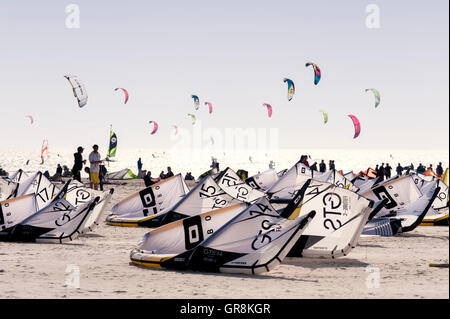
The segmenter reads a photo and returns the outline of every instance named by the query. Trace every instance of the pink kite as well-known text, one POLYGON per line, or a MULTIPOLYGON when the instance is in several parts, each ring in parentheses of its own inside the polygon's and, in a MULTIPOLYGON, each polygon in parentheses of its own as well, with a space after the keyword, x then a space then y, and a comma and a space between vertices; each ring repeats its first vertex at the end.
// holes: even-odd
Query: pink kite
POLYGON ((355 129, 354 139, 355 138, 357 138, 359 136, 361 128, 359 120, 353 115, 347 115, 352 119, 355 129))
POLYGON ((149 121, 150 125, 152 122, 154 125, 153 129, 151 133, 152 135, 155 134, 158 129, 158 125, 157 122, 153 121, 149 121))
POLYGON ((115 92, 116 91, 120 89, 124 92, 125 96, 125 99, 124 104, 126 104, 128 100, 129 96, 129 95, 126 89, 122 88, 115 88, 115 92))
POLYGON ((263 106, 266 106, 268 111, 268 115, 270 119, 272 115, 272 108, 270 104, 264 103, 263 106))
POLYGON ((212 105, 210 102, 204 102, 206 103, 204 104, 209 106, 209 113, 211 114, 213 110, 212 105))
POLYGON ((26 115, 25 117, 29 118, 32 125, 34 122, 34 120, 32 116, 30 115, 26 115))
POLYGON ((177 125, 173 125, 173 126, 175 129, 175 135, 179 134, 178 133, 178 126, 177 125))

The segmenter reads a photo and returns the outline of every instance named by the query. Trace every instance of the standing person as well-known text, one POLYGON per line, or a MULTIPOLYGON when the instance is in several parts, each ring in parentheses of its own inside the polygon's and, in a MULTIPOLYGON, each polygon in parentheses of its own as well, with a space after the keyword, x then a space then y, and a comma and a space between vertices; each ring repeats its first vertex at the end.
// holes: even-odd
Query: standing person
POLYGON ((412 169, 413 172, 414 170, 414 166, 411 162, 411 164, 408 168, 407 166, 406 168, 407 172, 406 170, 406 175, 408 175, 412 169))
POLYGON ((210 168, 212 168, 212 174, 216 174, 219 173, 220 169, 219 168, 219 163, 216 158, 212 157, 212 165, 211 163, 210 168))
POLYGON ((105 166, 105 165, 102 164, 104 163, 100 164, 99 178, 100 182, 100 189, 101 191, 105 190, 103 188, 103 183, 104 185, 103 181, 105 180, 106 173, 107 175, 107 170, 105 166))
POLYGON ((98 145, 96 144, 94 145, 93 146, 93 150, 90 154, 89 156, 90 166, 90 187, 94 189, 94 190, 98 190, 98 185, 100 182, 99 176, 100 168, 100 164, 102 163, 100 154, 98 151, 98 145))
POLYGON ((80 182, 81 182, 81 177, 80 173, 84 164, 86 164, 86 160, 83 160, 82 155, 84 149, 82 148, 84 147, 79 146, 77 149, 77 153, 74 153, 74 165, 72 169, 72 172, 74 179, 80 182))
POLYGON ((397 175, 401 176, 402 174, 403 168, 399 162, 398 165, 396 169, 397 175))
POLYGON ((174 176, 173 171, 172 173, 171 167, 167 167, 167 174, 165 174, 165 178, 168 178, 174 176))
POLYGON ((329 172, 330 171, 334 170, 334 161, 332 160, 331 159, 329 164, 328 165, 329 170, 328 168, 329 172))
POLYGON ((323 173, 326 171, 326 163, 325 165, 324 161, 323 159, 319 165, 319 170, 322 174, 323 173))
POLYGON ((392 178, 391 177, 391 173, 392 167, 390 167, 389 163, 387 163, 385 168, 384 171, 386 179, 392 178))
POLYGON ((269 164, 269 169, 275 169, 275 164, 273 160, 271 160, 269 164))
POLYGON ((378 176, 380 179, 380 181, 383 181, 385 176, 385 170, 384 163, 382 163, 382 164, 379 168, 378 172, 379 172, 378 176))
POLYGON ((140 157, 137 162, 138 172, 138 177, 141 178, 142 178, 142 162, 140 157))
POLYGON ((62 176, 62 172, 63 172, 62 168, 60 164, 57 164, 56 175, 58 175, 60 177, 62 176))
POLYGON ((439 163, 436 168, 436 173, 439 179, 442 176, 443 172, 442 162, 439 162, 439 163))

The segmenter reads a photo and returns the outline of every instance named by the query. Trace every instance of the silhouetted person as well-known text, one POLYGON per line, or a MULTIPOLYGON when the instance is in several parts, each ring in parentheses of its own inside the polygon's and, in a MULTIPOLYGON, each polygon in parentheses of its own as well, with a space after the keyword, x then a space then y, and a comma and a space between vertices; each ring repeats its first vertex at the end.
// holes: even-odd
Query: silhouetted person
POLYGON ((421 174, 423 174, 424 173, 426 169, 424 168, 426 167, 421 164, 423 163, 420 163, 416 170, 416 173, 421 174))
POLYGON ((398 165, 396 169, 397 175, 401 175, 400 176, 402 175, 403 168, 399 162, 398 165))
POLYGON ((389 163, 387 163, 385 168, 384 170, 384 174, 386 178, 387 179, 391 178, 391 173, 392 167, 389 166, 389 163))
POLYGON ((383 181, 385 177, 385 170, 384 163, 382 163, 382 164, 379 168, 378 172, 377 177, 379 177, 380 181, 383 181))
POLYGON ((326 171, 326 163, 325 165, 324 161, 323 159, 319 165, 319 171, 323 173, 324 172, 326 171))
POLYGON ((143 165, 140 157, 137 162, 138 173, 138 177, 141 178, 142 178, 142 167, 143 165))
POLYGON ((80 173, 84 164, 86 164, 86 160, 83 160, 82 155, 84 149, 81 146, 77 148, 77 153, 74 153, 74 165, 72 169, 72 172, 74 179, 80 182, 81 182, 81 175, 80 173))
POLYGON ((173 171, 172 173, 171 167, 167 167, 167 174, 165 174, 165 178, 169 178, 173 176, 174 176, 173 171))
POLYGON ((158 178, 160 179, 155 179, 151 177, 151 171, 148 171, 146 175, 145 175, 143 179, 144 179, 145 186, 148 187, 160 181, 162 179, 158 178))
POLYGON ((443 172, 442 162, 439 162, 439 163, 436 168, 436 173, 439 178, 442 176, 443 172))
POLYGON ((329 163, 329 170, 334 170, 335 169, 335 165, 334 160, 330 160, 329 163))

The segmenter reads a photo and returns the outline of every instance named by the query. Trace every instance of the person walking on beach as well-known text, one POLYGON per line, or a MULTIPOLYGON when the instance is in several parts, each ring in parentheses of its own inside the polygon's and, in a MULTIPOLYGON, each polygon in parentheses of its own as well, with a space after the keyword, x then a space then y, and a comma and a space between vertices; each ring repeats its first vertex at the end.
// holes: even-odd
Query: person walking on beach
POLYGON ((439 163, 436 168, 436 173, 439 179, 442 176, 443 172, 442 162, 439 162, 439 163))
POLYGON ((324 161, 323 159, 319 165, 319 170, 322 174, 323 173, 326 171, 326 163, 325 165, 324 161))
POLYGON ((138 177, 141 178, 142 178, 142 162, 140 157, 137 162, 138 172, 138 177))
POLYGON ((83 160, 82 155, 84 149, 82 148, 84 147, 79 146, 77 149, 77 153, 74 153, 74 165, 72 169, 72 172, 74 179, 80 182, 81 182, 81 175, 80 173, 84 164, 86 164, 86 160, 83 160))
POLYGON ((100 164, 102 163, 100 154, 98 151, 98 145, 96 144, 94 145, 93 146, 93 150, 90 154, 89 156, 90 168, 90 187, 94 189, 94 190, 98 190, 98 185, 100 182, 99 176, 100 168, 100 164))

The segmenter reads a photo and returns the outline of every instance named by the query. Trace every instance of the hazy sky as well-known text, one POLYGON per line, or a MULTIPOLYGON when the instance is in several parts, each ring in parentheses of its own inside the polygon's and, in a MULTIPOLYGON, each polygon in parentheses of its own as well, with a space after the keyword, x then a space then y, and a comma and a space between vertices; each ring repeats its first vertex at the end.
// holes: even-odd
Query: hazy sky
POLYGON ((226 128, 277 129, 280 148, 327 148, 364 149, 371 148, 448 149, 449 137, 449 0, 417 1, 297 1, 66 1, 35 1, 1 0, 0 5, 0 92, 1 100, 0 149, 12 147, 39 147, 45 137, 53 148, 99 145, 103 148, 107 143, 110 123, 119 136, 119 148, 167 148, 174 144, 169 135, 174 124, 191 132, 193 128, 186 113, 195 113, 203 128, 213 127, 224 133, 226 128), (79 108, 64 74, 76 74, 85 84, 89 97, 87 106, 79 108), (66 7, 73 2, 80 8, 80 28, 66 28, 66 7), (376 4, 379 8, 380 28, 368 28, 366 6, 376 4), (316 87, 313 82, 313 70, 304 66, 309 61, 317 63, 322 71, 322 79, 316 87), (361 135, 353 140, 353 125, 347 114, 355 114, 361 120, 361 135), (292 101, 288 101, 284 76, 293 79, 297 92, 292 101), (375 110, 373 94, 364 92, 364 88, 377 88, 381 94, 381 105, 375 110), (122 93, 113 91, 117 87, 125 87, 130 93, 129 102, 124 106, 122 93), (155 135, 150 135, 150 120, 158 121, 160 129, 155 135), (200 96, 201 108, 194 111, 191 94, 200 96), (269 119, 262 103, 271 103, 274 115, 269 119), (214 114, 208 114, 204 101, 213 102, 214 114), (320 108, 328 112, 329 122, 324 124, 320 108), (26 114, 34 115, 35 123, 30 125, 26 114))

